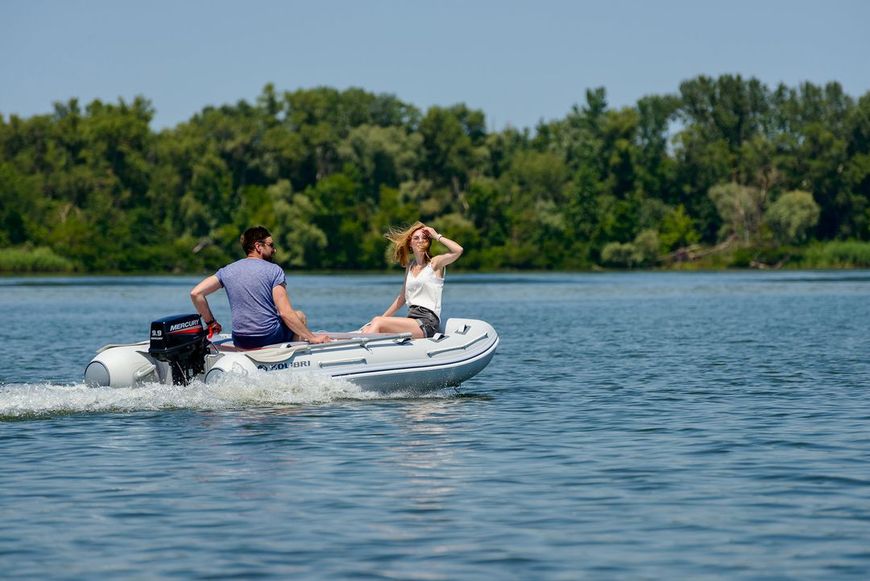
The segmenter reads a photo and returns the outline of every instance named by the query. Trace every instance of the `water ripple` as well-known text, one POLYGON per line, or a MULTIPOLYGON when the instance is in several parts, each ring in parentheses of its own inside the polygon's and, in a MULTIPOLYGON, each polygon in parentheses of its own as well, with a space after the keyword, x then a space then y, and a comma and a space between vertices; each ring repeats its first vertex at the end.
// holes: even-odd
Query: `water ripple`
MULTIPOLYGON (((452 312, 487 319, 501 332, 502 346, 488 369, 461 389, 429 398, 373 397, 343 383, 302 378, 181 389, 155 385, 136 390, 90 389, 79 383, 84 361, 103 342, 126 340, 152 318, 186 309, 185 278, 141 286, 138 280, 3 283, 0 316, 10 321, 0 380, 0 489, 5 527, 0 532, 0 560, 8 578, 164 577, 481 579, 672 578, 797 579, 864 578, 870 567, 870 444, 867 394, 870 387, 870 277, 865 273, 632 274, 451 276, 444 300, 452 312), (70 349, 39 350, 41 334, 73 337, 70 349)), ((294 301, 325 328, 351 328, 387 305, 397 289, 394 277, 294 277, 288 279, 294 301)), ((219 318, 228 320, 227 305, 214 301, 219 318)))

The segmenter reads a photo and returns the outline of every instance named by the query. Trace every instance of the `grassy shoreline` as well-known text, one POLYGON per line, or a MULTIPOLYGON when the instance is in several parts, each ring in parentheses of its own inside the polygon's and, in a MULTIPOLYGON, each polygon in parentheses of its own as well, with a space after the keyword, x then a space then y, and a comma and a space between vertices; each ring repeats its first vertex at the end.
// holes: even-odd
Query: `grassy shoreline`
MULTIPOLYGON (((453 272, 472 273, 565 272, 636 271, 713 271, 736 270, 845 270, 870 268, 870 242, 854 241, 815 242, 801 247, 747 247, 732 249, 726 252, 706 254, 700 259, 676 261, 643 268, 631 268, 595 267, 587 269, 563 270, 516 269, 512 268, 475 270, 454 267, 453 272)), ((202 275, 210 270, 161 272, 152 270, 142 271, 85 271, 72 261, 59 255, 49 248, 23 246, 0 248, 0 276, 41 275, 69 275, 80 276, 103 275, 154 276, 177 275, 202 275)), ((301 274, 335 274, 352 275, 387 274, 396 273, 395 269, 377 270, 298 270, 293 272, 301 274)))

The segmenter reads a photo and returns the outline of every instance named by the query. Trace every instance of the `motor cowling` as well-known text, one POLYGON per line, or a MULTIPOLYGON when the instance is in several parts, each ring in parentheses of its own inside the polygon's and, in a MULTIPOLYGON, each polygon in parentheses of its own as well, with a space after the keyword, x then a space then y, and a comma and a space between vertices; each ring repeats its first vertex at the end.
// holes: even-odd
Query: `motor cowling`
POLYGON ((202 325, 198 314, 185 314, 165 317, 151 323, 149 354, 155 359, 168 363, 172 373, 173 384, 187 385, 195 376, 204 373, 205 361, 209 343, 206 331, 202 325))

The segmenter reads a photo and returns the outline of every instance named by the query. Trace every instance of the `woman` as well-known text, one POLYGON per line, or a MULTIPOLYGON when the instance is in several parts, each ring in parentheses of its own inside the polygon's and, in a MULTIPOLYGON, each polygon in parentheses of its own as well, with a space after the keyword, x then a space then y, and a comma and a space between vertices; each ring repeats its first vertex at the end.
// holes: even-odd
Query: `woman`
POLYGON ((415 338, 432 337, 437 333, 440 325, 441 301, 446 266, 456 261, 463 252, 462 246, 438 233, 433 229, 417 221, 414 225, 402 231, 392 231, 386 235, 393 245, 393 259, 407 269, 405 280, 401 291, 383 315, 376 317, 362 329, 364 333, 378 333, 409 332, 415 338), (448 249, 447 253, 435 256, 430 256, 430 247, 433 240, 440 242, 448 249), (407 318, 392 316, 406 303, 409 307, 407 318))

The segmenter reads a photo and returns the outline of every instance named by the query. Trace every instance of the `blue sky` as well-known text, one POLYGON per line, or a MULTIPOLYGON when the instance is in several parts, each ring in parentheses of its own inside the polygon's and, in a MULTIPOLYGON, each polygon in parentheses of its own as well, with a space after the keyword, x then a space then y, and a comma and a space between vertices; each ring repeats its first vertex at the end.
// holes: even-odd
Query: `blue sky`
POLYGON ((428 106, 463 103, 486 112, 489 128, 532 127, 539 121, 563 117, 574 104, 582 103, 586 89, 604 85, 612 107, 633 105, 643 95, 676 92, 681 81, 702 74, 715 76, 726 73, 755 76, 769 85, 837 81, 855 98, 870 90, 870 32, 870 3, 857 0, 808 1, 804 0, 517 1, 509 0, 368 1, 184 0, 136 2, 121 0, 0 0, 0 114, 28 116, 52 111, 52 102, 77 97, 82 102, 146 96, 156 108, 154 128, 168 127, 188 119, 205 106, 254 100, 268 81, 281 91, 325 85, 337 88, 360 87, 375 93, 390 93, 425 110, 428 106))

